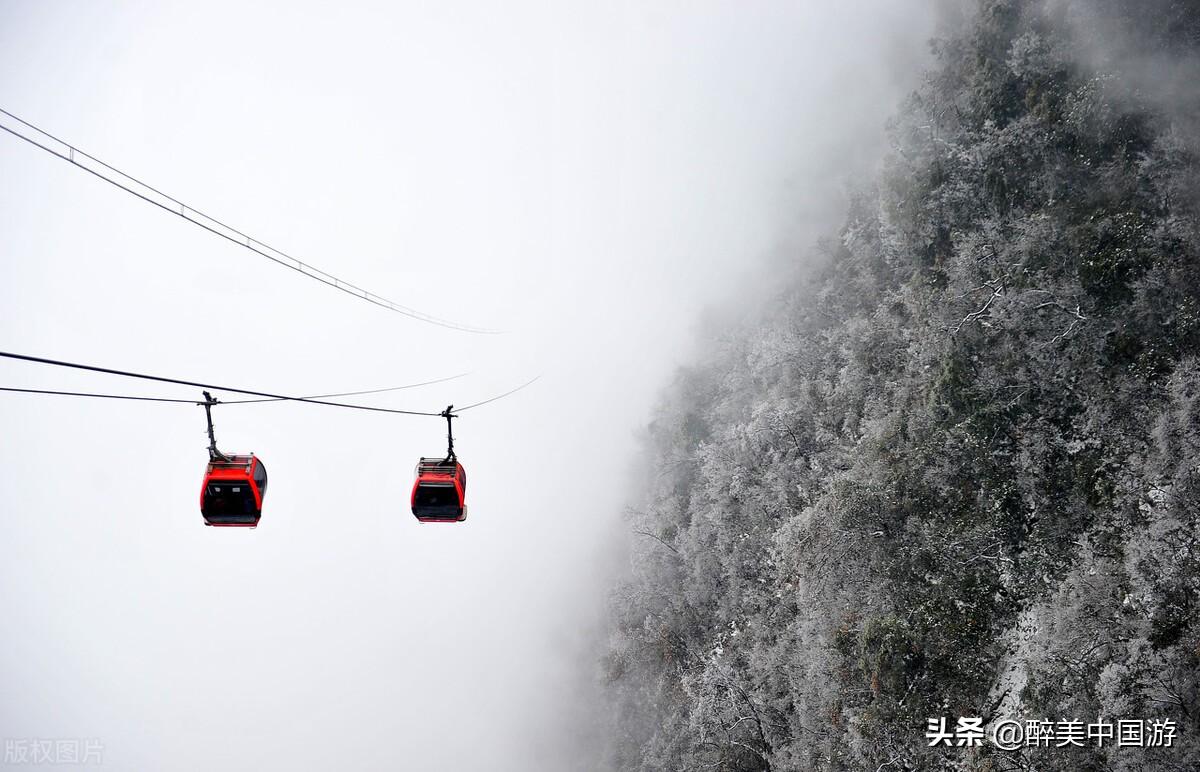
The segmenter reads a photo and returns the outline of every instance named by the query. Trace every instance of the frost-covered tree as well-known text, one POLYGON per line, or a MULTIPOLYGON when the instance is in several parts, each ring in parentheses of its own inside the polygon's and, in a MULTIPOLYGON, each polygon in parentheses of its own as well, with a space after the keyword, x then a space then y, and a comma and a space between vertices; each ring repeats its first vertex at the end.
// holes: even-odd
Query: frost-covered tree
POLYGON ((820 271, 797 279, 766 313, 716 347, 710 359, 680 374, 647 434, 654 473, 629 520, 639 538, 631 575, 612 596, 613 628, 604 670, 617 717, 608 765, 622 769, 968 769, 1200 769, 1200 119, 1200 6, 1180 0, 986 0, 934 42, 937 65, 890 126, 894 149, 878 179, 855 202, 820 271), (1180 732, 1171 749, 1041 748, 1018 752, 926 746, 924 721, 933 715, 1071 719, 1154 717, 1176 720, 1180 732))

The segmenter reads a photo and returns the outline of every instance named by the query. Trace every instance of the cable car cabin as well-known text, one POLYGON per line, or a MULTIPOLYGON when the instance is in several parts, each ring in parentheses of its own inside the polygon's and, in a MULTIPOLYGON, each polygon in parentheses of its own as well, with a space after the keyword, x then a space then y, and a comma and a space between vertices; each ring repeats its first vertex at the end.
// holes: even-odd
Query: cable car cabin
POLYGON ((267 473, 261 460, 251 454, 226 456, 209 460, 203 482, 200 501, 202 514, 206 525, 221 527, 256 527, 260 519, 267 483, 267 473))
POLYGON ((466 482, 465 468, 455 459, 422 458, 417 466, 416 475, 411 497, 412 512, 420 522, 457 522, 465 520, 467 513, 465 504, 466 482))

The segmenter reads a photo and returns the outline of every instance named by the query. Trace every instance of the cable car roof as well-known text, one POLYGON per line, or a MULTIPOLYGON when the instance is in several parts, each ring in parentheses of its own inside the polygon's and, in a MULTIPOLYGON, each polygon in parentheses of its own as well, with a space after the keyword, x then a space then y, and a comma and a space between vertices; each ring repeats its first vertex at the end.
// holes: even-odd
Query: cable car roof
POLYGON ((449 460, 444 458, 426 458, 422 457, 419 462, 417 471, 419 475, 431 474, 444 475, 452 477, 457 476, 460 466, 456 459, 449 460))

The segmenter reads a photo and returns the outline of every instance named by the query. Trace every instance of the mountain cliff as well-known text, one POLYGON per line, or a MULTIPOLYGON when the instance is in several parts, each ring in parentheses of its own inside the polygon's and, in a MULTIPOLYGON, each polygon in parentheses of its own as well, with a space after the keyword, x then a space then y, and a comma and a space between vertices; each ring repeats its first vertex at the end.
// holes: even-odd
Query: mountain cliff
POLYGON ((628 515, 635 540, 631 573, 612 595, 612 633, 601 665, 614 712, 609 763, 618 769, 965 769, 1112 770, 1200 768, 1200 224, 1199 6, 1188 2, 1069 2, 986 0, 946 23, 932 44, 936 63, 890 124, 891 151, 876 178, 856 197, 844 222, 764 312, 712 345, 710 357, 678 375, 646 434, 646 494, 628 515), (1172 719, 1179 729, 1170 747, 994 747, 929 747, 926 722, 938 717, 1063 720, 1172 719))

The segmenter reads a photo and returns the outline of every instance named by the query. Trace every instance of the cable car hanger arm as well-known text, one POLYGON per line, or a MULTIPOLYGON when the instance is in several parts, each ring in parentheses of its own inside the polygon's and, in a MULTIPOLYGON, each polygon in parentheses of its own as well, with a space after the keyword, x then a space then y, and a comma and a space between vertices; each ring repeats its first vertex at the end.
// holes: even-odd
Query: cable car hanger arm
POLYGON ((205 400, 203 404, 205 409, 207 424, 207 429, 209 440, 209 456, 211 461, 226 461, 228 460, 217 448, 215 440, 214 429, 211 414, 211 407, 220 402, 216 399, 207 391, 202 391, 205 400))
POLYGON ((453 413, 453 406, 451 403, 440 415, 446 419, 447 423, 448 448, 445 463, 452 463, 456 461, 456 457, 454 449, 453 435, 452 430, 452 419, 458 416, 453 413))

